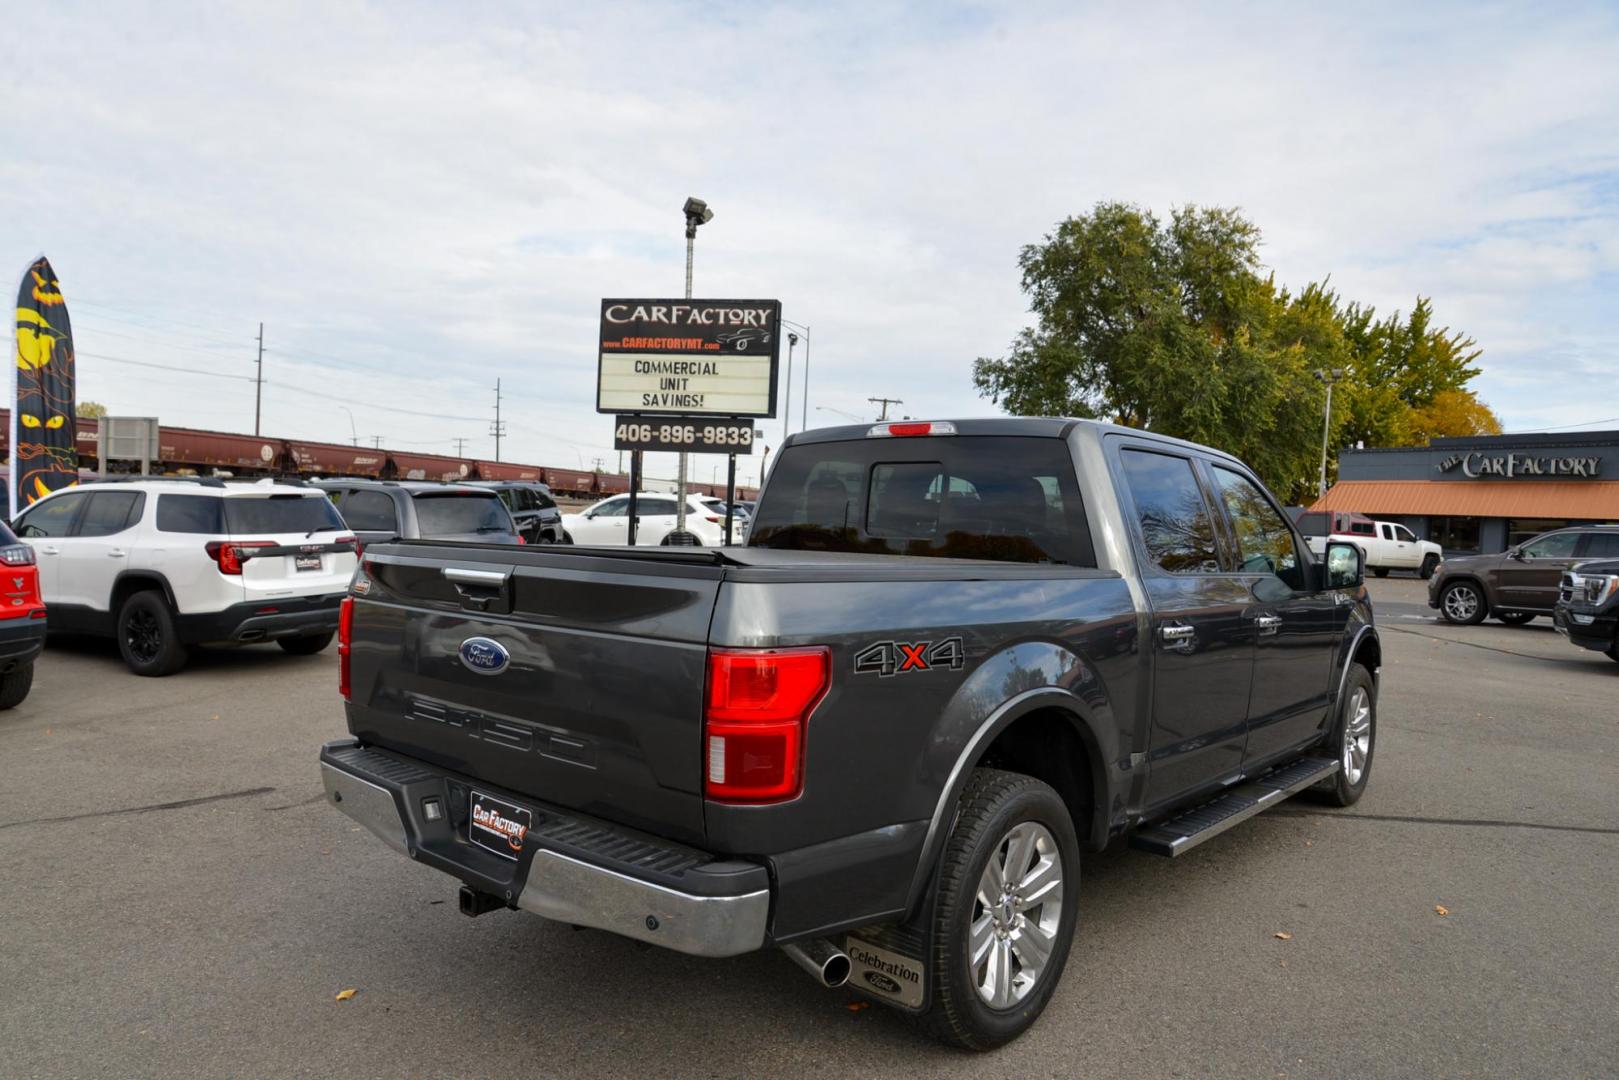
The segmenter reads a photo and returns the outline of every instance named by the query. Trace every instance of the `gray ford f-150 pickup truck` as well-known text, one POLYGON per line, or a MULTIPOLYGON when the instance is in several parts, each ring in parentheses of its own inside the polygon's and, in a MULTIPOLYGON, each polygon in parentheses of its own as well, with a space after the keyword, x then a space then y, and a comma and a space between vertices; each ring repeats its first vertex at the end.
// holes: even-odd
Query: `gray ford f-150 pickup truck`
POLYGON ((1059 982, 1077 919, 1080 855, 1118 840, 1171 857, 1305 788, 1341 806, 1360 798, 1372 764, 1380 651, 1357 549, 1335 541, 1319 561, 1247 467, 1219 451, 1122 427, 1060 419, 993 419, 817 429, 787 439, 761 496, 748 547, 717 549, 527 548, 406 542, 369 546, 343 609, 339 663, 350 737, 324 746, 319 759, 329 800, 403 854, 458 878, 467 915, 510 907, 715 958, 778 945, 816 976, 920 1016, 939 1038, 979 1049, 1009 1041, 1035 1021, 1059 982))

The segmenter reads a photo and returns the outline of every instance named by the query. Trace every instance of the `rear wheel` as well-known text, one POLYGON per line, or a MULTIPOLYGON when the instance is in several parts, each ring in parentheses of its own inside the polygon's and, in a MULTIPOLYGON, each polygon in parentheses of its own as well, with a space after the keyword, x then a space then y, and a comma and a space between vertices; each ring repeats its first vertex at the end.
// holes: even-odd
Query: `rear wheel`
POLYGON ((1338 757, 1341 766, 1336 774, 1312 789, 1312 793, 1331 805, 1347 807, 1358 801, 1366 788, 1375 748, 1376 714, 1376 690, 1372 677, 1366 668, 1357 663, 1352 665, 1346 680, 1337 720, 1326 747, 1338 757))
POLYGON ((277 643, 287 654, 302 656, 317 654, 327 648, 335 636, 332 631, 323 634, 307 635, 277 639, 277 643))
POLYGON ((1475 583, 1468 581, 1459 581, 1446 586, 1441 595, 1440 606, 1441 615, 1449 622, 1462 625, 1475 625, 1485 618, 1487 611, 1481 591, 1475 583))
POLYGON ((178 640, 173 615, 161 594, 155 591, 141 591, 129 596, 120 610, 117 625, 118 645, 126 665, 137 675, 152 677, 168 676, 183 668, 189 656, 188 650, 178 640))
POLYGON ((1077 837, 1065 803, 1052 788, 1031 776, 979 768, 970 778, 941 860, 934 915, 932 963, 936 990, 924 1023, 937 1039, 967 1048, 988 1049, 1011 1041, 1035 1022, 1055 991, 1067 959, 1077 917, 1079 858, 1077 837))
POLYGON ((1423 580, 1427 580, 1431 579, 1437 568, 1440 561, 1439 557, 1430 553, 1424 558, 1419 571, 1420 576, 1423 580))
POLYGON ((29 695, 34 673, 34 662, 30 660, 16 666, 10 671, 0 676, 0 710, 8 710, 20 704, 29 695))
POLYGON ((1495 618, 1504 624, 1514 626, 1526 624, 1536 618, 1535 614, 1525 612, 1505 611, 1495 613, 1495 618))

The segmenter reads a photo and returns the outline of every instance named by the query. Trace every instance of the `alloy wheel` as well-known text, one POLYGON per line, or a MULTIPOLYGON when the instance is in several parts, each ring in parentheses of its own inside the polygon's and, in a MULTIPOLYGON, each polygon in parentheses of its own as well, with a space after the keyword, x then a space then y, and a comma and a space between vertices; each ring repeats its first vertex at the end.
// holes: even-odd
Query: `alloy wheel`
POLYGON ((1455 621, 1465 621, 1475 616, 1479 608, 1480 600, 1476 591, 1469 585, 1460 584, 1449 587, 1443 601, 1445 613, 1455 621))
POLYGON ((993 1009, 1008 1009, 1024 999, 1032 991, 1044 973, 1058 939, 1063 909, 1063 867, 1056 839, 1045 826, 1027 820, 1012 827, 994 848, 978 885, 968 937, 969 967, 978 996, 993 1009))
POLYGON ((125 622, 124 633, 125 644, 131 656, 141 663, 149 663, 157 657, 162 647, 162 630, 156 615, 150 611, 138 609, 130 613, 125 622))
POLYGON ((1347 717, 1342 754, 1342 767, 1347 781, 1352 787, 1359 785, 1364 777, 1371 747, 1372 727, 1370 698, 1364 689, 1357 687, 1347 705, 1347 717))

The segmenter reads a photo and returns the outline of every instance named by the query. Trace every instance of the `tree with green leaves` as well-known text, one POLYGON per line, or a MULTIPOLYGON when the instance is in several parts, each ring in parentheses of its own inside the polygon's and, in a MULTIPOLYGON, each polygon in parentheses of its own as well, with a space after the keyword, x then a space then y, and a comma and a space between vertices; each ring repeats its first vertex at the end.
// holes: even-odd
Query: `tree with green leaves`
MULTIPOLYGON (((1022 283, 1037 323, 1019 333, 1006 357, 978 359, 973 373, 976 387, 1012 413, 1103 418, 1225 448, 1249 462, 1281 497, 1303 501, 1314 496, 1325 388, 1315 372, 1341 368, 1331 444, 1394 445, 1418 432, 1417 412, 1432 407, 1439 394, 1464 392, 1479 354, 1471 338, 1433 327, 1431 303, 1421 298, 1409 316, 1378 319, 1370 308, 1343 304, 1328 285, 1311 283, 1295 294, 1261 271, 1259 229, 1234 209, 1186 207, 1173 210, 1167 223, 1138 206, 1105 201, 1086 214, 1064 220, 1043 242, 1022 249, 1022 283)), ((1468 415, 1452 401, 1445 417, 1468 415)))

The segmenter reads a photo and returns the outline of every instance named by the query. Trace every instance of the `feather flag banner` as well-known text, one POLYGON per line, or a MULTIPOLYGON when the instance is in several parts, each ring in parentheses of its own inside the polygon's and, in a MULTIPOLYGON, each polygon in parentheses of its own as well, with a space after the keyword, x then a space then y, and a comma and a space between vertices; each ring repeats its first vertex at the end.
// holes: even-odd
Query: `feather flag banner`
POLYGON ((76 379, 72 332, 62 292, 49 261, 42 255, 26 270, 19 289, 16 310, 14 389, 10 437, 10 517, 14 516, 46 494, 78 482, 75 403, 76 379))

